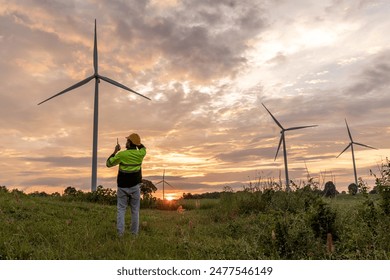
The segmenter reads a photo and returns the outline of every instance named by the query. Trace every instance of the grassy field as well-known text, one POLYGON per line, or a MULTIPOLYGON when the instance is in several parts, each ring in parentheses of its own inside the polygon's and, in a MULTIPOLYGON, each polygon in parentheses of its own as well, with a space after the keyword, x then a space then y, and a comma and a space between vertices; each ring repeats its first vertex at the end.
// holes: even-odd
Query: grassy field
MULTIPOLYGON (((334 199, 316 198, 312 200, 303 195, 288 194, 277 194, 257 196, 252 194, 228 195, 219 200, 189 200, 176 202, 186 210, 182 212, 151 209, 141 209, 141 227, 139 236, 135 237, 128 233, 121 239, 116 236, 116 207, 94 203, 65 201, 54 197, 34 197, 13 193, 0 193, 0 259, 33 259, 37 260, 50 259, 176 259, 388 259, 390 243, 387 239, 390 225, 389 217, 380 212, 378 197, 340 195, 334 199), (328 232, 333 233, 330 245, 328 232)), ((130 218, 129 212, 126 218, 129 224, 130 218)))

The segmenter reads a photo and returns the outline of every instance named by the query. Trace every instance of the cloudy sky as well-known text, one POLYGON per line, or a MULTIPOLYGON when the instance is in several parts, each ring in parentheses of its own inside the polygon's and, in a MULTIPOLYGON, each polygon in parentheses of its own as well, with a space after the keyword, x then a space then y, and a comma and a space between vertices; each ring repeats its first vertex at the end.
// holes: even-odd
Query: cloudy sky
POLYGON ((220 191, 226 184, 238 190, 250 181, 272 178, 278 181, 280 175, 284 183, 284 170, 282 152, 274 159, 279 140, 279 129, 262 105, 263 102, 284 127, 316 124, 318 127, 286 132, 290 180, 306 180, 307 173, 321 181, 334 180, 341 191, 354 180, 350 150, 335 158, 349 143, 345 122, 347 118, 354 141, 379 148, 374 150, 356 146, 356 161, 359 176, 368 182, 373 181, 368 170, 378 171, 378 166, 390 153, 390 78, 390 2, 383 0, 326 0, 322 1, 290 0, 156 0, 102 1, 90 0, 76 1, 0 0, 0 185, 22 189, 28 192, 38 190, 61 191, 68 186, 90 191, 94 81, 38 106, 41 101, 93 74, 93 40, 94 20, 97 20, 99 62, 99 72, 149 97, 152 102, 101 81, 100 86, 98 164, 98 184, 115 188, 117 168, 105 168, 105 160, 112 152, 118 136, 123 148, 126 136, 133 132, 138 132, 148 150, 143 169, 144 178, 157 182, 166 168, 166 180, 176 188, 166 190, 171 193, 220 191))

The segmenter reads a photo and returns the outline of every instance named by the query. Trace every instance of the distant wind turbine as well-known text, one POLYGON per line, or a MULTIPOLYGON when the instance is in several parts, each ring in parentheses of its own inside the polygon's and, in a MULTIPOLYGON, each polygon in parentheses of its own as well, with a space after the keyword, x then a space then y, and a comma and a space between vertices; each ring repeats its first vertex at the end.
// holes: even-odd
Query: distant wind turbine
POLYGON ((281 135, 277 151, 274 160, 276 160, 281 144, 283 143, 284 163, 285 167, 286 185, 286 191, 290 191, 289 182, 290 184, 288 172, 287 155, 285 140, 285 131, 295 130, 300 129, 312 127, 316 127, 318 125, 303 126, 287 128, 285 129, 279 122, 272 114, 262 102, 262 104, 264 107, 268 112, 277 125, 280 127, 281 131, 280 130, 281 135))
POLYGON ((346 119, 345 118, 345 122, 347 127, 348 134, 350 139, 350 143, 347 146, 336 158, 338 158, 342 154, 350 147, 351 147, 353 166, 354 170, 355 184, 358 185, 357 174, 355 161, 354 150, 353 144, 365 147, 372 149, 377 149, 375 148, 364 144, 358 143, 353 141, 351 133, 346 119))
POLYGON ((102 76, 98 73, 98 60, 97 41, 96 22, 95 18, 94 39, 93 60, 94 74, 87 78, 71 86, 64 90, 41 102, 37 105, 41 105, 41 104, 67 92, 77 88, 87 83, 93 79, 95 79, 95 85, 94 108, 93 133, 93 144, 92 167, 91 190, 96 192, 97 184, 97 162, 98 128, 98 116, 99 84, 101 79, 109 83, 126 90, 136 94, 142 97, 150 100, 151 99, 109 78, 102 76))
POLYGON ((169 185, 171 188, 175 188, 173 186, 166 181, 165 180, 165 168, 163 172, 163 176, 162 180, 157 183, 156 184, 156 185, 162 183, 163 185, 163 200, 165 200, 165 184, 169 185))

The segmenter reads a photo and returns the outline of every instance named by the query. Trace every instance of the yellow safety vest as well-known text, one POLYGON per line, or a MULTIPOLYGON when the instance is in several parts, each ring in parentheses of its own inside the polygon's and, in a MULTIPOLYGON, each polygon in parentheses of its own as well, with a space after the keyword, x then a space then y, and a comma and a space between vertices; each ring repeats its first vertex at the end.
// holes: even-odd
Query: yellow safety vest
POLYGON ((120 151, 115 155, 107 159, 106 166, 108 167, 112 167, 119 164, 119 170, 126 173, 131 173, 139 171, 141 168, 142 162, 146 154, 146 149, 143 145, 141 148, 133 148, 122 151, 120 151))

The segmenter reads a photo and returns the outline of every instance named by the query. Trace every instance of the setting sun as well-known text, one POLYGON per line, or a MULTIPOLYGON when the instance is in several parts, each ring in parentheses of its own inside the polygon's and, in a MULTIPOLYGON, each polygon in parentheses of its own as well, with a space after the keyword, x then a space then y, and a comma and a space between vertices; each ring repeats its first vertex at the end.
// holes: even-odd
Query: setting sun
POLYGON ((167 194, 169 195, 166 195, 165 199, 169 201, 171 201, 177 198, 173 195, 167 194))

